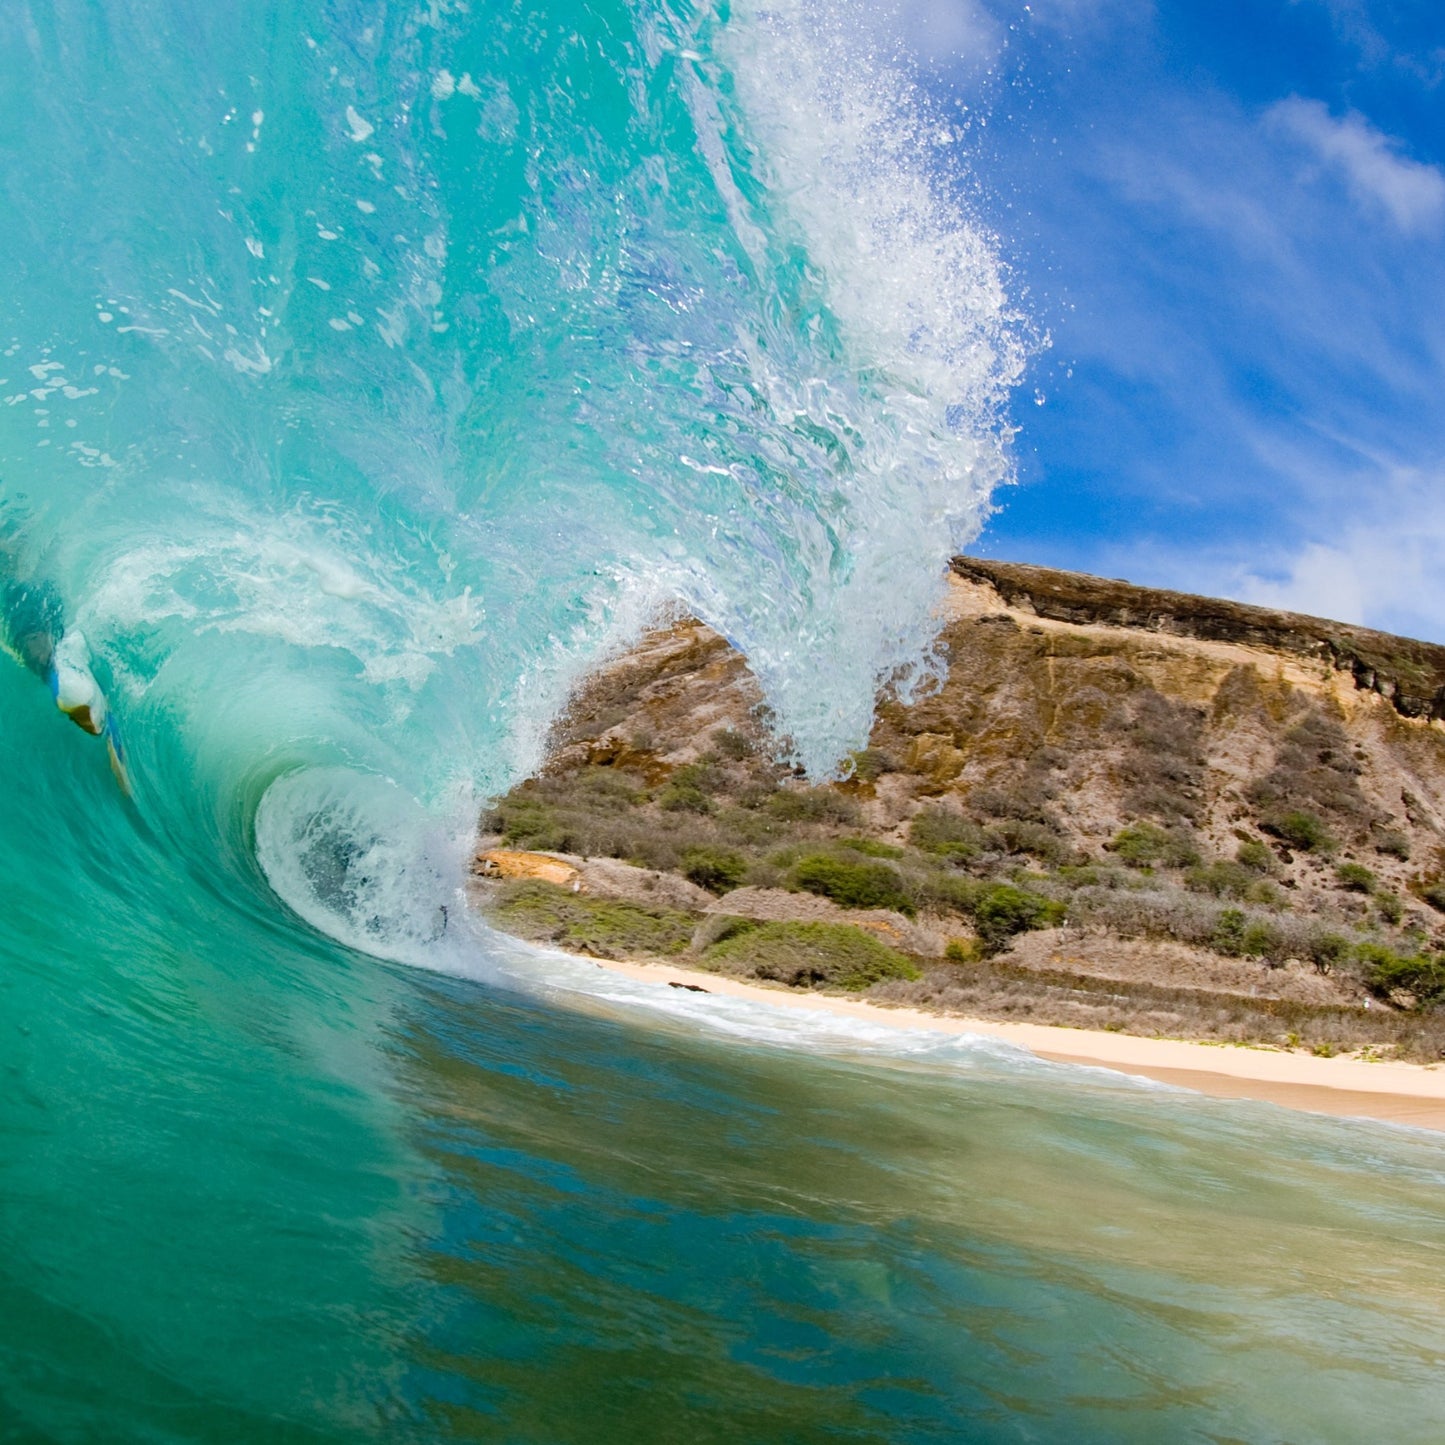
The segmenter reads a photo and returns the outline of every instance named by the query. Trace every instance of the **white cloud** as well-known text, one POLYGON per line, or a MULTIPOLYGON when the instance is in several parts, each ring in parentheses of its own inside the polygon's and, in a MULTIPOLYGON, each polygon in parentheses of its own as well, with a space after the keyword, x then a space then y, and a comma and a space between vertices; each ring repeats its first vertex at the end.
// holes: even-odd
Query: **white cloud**
POLYGON ((1445 171, 1401 154, 1401 144, 1354 111, 1335 119, 1322 102, 1295 96, 1274 104, 1266 113, 1267 123, 1284 131, 1313 152, 1321 162, 1341 172, 1355 200, 1364 206, 1383 210, 1404 233, 1438 231, 1445 218, 1445 171))
POLYGON ((865 0, 838 12, 851 17, 860 30, 888 49, 900 44, 920 62, 940 64, 962 60, 977 66, 992 62, 1004 47, 1005 28, 981 0, 898 0, 882 4, 865 0))
POLYGON ((1127 22, 1134 23, 1152 19, 1154 10, 1153 0, 1034 0, 1024 7, 1035 19, 1047 23, 1062 24, 1127 22))
POLYGON ((1342 520, 1332 536, 1305 541, 1294 553, 1240 577, 1230 590, 1245 600, 1416 636, 1445 639, 1445 585, 1440 564, 1445 554, 1445 473, 1402 471, 1367 486, 1372 505, 1342 520))
MULTIPOLYGON (((1058 564, 1197 594, 1232 598, 1445 644, 1445 462, 1414 468, 1356 449, 1356 466, 1333 472, 1316 460, 1307 487, 1292 479, 1279 489, 1290 499, 1276 510, 1268 508, 1247 528, 1190 536, 1186 527, 1144 536, 1115 535, 1058 564)), ((1307 461, 1303 451, 1296 458, 1277 457, 1282 475, 1307 461)))
MULTIPOLYGON (((1389 44, 1370 16, 1370 6, 1363 0, 1315 0, 1328 14, 1332 27, 1340 39, 1355 50, 1366 64, 1375 65, 1389 58, 1391 52, 1389 44)), ((1298 5, 1302 0, 1291 0, 1298 5)))
POLYGON ((1025 22, 1065 32, 1076 39, 1082 34, 1112 33, 1119 25, 1135 25, 1153 14, 1153 0, 1032 0, 1028 5, 1016 0, 835 0, 834 10, 841 14, 852 14, 859 29, 889 47, 900 45, 920 63, 982 71, 996 63, 1009 44, 1009 32, 1021 28, 1025 22))

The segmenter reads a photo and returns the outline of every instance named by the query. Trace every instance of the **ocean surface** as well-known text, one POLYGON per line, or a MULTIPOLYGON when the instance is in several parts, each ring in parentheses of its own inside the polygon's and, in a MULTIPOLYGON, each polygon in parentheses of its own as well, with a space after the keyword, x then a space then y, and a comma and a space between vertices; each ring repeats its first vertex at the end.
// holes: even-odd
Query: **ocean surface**
POLYGON ((464 913, 460 887, 478 802, 536 762, 546 722, 574 679, 670 603, 698 612, 749 652, 799 759, 821 776, 865 736, 876 680, 924 658, 943 560, 975 537, 1009 468, 1009 401, 1036 344, 995 239, 972 218, 956 127, 839 7, 598 3, 6 0, 0 22, 0 584, 41 589, 87 642, 124 748, 132 796, 27 670, 0 664, 0 1442, 1060 1442, 1438 1442, 1445 1410, 1445 1148, 1435 1135, 1202 1098, 969 1040, 900 1036, 649 988, 493 936, 464 913))

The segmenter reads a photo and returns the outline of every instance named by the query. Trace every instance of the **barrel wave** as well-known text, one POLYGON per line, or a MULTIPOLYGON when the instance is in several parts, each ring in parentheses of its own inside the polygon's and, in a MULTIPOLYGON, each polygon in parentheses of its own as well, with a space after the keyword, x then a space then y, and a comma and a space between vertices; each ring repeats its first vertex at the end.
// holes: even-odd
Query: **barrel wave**
POLYGON ((164 0, 15 1, 0 17, 0 588, 33 599, 107 702, 123 777, 25 666, 0 667, 0 1067, 0 1441, 1363 1439, 1383 1407, 1398 1441, 1434 1438, 1441 1152, 1426 1136, 1226 1104, 1056 1067, 989 1045, 823 1033, 744 1007, 713 1027, 695 1009, 492 936, 467 916, 458 890, 478 802, 536 760, 545 725, 576 676, 668 605, 698 613, 748 651, 801 764, 822 776, 865 736, 878 679, 925 666, 942 562, 976 535, 1009 468, 1008 400, 1034 346, 994 240, 966 208, 947 119, 837 11, 803 5, 253 3, 199 9, 164 0))

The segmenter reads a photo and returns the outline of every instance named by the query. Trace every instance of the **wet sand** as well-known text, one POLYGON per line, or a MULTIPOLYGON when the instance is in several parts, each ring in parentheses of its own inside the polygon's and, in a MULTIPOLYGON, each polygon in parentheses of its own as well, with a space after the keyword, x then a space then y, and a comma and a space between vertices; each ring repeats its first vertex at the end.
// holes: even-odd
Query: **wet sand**
POLYGON ((1445 1066, 1366 1061, 1355 1058, 1323 1058, 1281 1050, 1137 1037, 1121 1033, 968 1018, 759 984, 661 962, 594 960, 599 967, 660 986, 689 985, 711 994, 755 999, 779 1007, 858 1018, 892 1028, 996 1037, 1021 1046, 1048 1060, 1110 1069, 1192 1089, 1215 1097, 1256 1099, 1311 1112, 1369 1118, 1445 1131, 1445 1066))

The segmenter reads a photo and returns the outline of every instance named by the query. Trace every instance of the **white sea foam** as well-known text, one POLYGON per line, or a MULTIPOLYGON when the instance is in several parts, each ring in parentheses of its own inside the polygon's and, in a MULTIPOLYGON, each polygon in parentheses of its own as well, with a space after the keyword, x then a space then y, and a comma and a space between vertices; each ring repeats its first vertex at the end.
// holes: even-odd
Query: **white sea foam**
POLYGON ((348 105, 345 114, 349 137, 354 143, 361 143, 369 139, 374 132, 375 127, 361 116, 353 106, 348 105))
POLYGON ((378 684, 400 683, 414 693, 430 679, 437 660, 482 639, 485 611, 467 588, 448 589, 442 576, 418 578, 415 567, 381 555, 366 544, 363 527, 346 523, 333 508, 325 517, 297 510, 272 518, 234 503, 187 515, 176 541, 146 541, 115 556, 97 579, 83 611, 102 628, 152 625, 167 618, 184 620, 197 632, 243 633, 304 648, 342 649, 358 659, 362 681, 378 684))
POLYGON ((255 818, 256 856, 272 888, 291 909, 314 928, 348 946, 387 960, 456 971, 460 952, 451 934, 453 914, 458 914, 457 882, 470 828, 460 829, 431 814, 392 780, 346 768, 308 768, 285 774, 270 785, 261 799, 255 818))
POLYGON ((343 767, 312 767, 285 774, 268 786, 255 815, 256 858, 276 895, 308 925, 349 948, 389 961, 502 986, 573 1005, 588 1001, 620 1014, 661 1019, 696 1035, 880 1063, 903 1063, 949 1072, 1090 1075, 1099 1086, 1179 1092, 1168 1085, 1107 1070, 1052 1063, 995 1036, 925 1029, 899 1029, 864 1017, 797 1009, 783 1002, 718 993, 701 995, 657 981, 635 978, 565 952, 523 941, 488 927, 466 903, 464 872, 473 839, 474 798, 460 795, 446 812, 429 811, 391 779, 343 767))
POLYGON ((995 240, 965 209, 939 123, 907 76, 877 60, 840 10, 786 0, 767 6, 744 4, 715 34, 713 52, 735 87, 736 102, 700 72, 686 88, 700 144, 740 244, 758 267, 776 266, 790 241, 805 253, 844 341, 842 358, 817 345, 810 359, 766 336, 739 335, 749 379, 767 401, 767 413, 793 428, 836 437, 846 454, 809 475, 784 455, 779 463, 811 498, 812 516, 788 521, 807 576, 795 601, 773 597, 767 576, 748 577, 738 564, 694 570, 682 583, 682 597, 744 646, 810 771, 822 774, 866 738, 878 681, 926 656, 946 559, 978 534, 995 488, 1011 477, 1007 399, 1022 377, 1030 346, 1027 327, 1009 298, 995 240), (756 200, 749 202, 735 172, 745 164, 751 171, 756 200), (750 142, 744 161, 731 129, 740 126, 750 142))
POLYGON ((1094 1089, 1142 1093, 1189 1094, 1173 1085, 1107 1068, 1047 1061, 1028 1049, 991 1035, 916 1028, 901 1029, 863 1017, 799 1009, 786 1002, 718 993, 698 994, 664 983, 625 975, 583 958, 500 934, 469 917, 453 932, 446 949, 431 947, 403 961, 466 977, 479 978, 573 1007, 599 1005, 616 1016, 660 1021, 696 1036, 885 1065, 904 1065, 941 1073, 1009 1077, 1021 1074, 1087 1083, 1094 1089))

